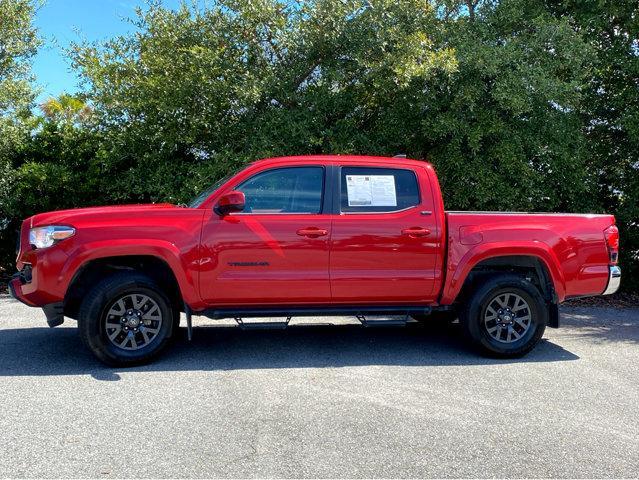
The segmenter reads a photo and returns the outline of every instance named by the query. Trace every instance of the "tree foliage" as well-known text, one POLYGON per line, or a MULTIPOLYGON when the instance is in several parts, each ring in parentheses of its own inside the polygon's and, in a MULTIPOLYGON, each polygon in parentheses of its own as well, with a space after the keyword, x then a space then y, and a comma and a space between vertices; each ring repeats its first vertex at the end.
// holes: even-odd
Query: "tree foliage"
POLYGON ((12 251, 14 236, 10 226, 15 222, 10 206, 13 195, 12 182, 15 177, 13 157, 17 148, 29 141, 29 131, 32 125, 30 118, 30 109, 35 94, 31 84, 30 62, 38 47, 40 42, 33 24, 33 17, 36 6, 31 0, 0 0, 0 267, 7 264, 8 251, 12 251))
MULTIPOLYGON (((637 2, 618 0, 549 2, 545 0, 306 0, 295 2, 272 0, 217 0, 201 6, 184 4, 175 11, 154 3, 136 13, 133 33, 100 43, 79 43, 69 53, 85 87, 80 96, 64 96, 44 102, 28 141, 15 143, 6 175, 14 178, 11 191, 0 192, 0 203, 11 207, 2 212, 15 228, 18 219, 40 210, 100 203, 147 201, 183 202, 221 176, 253 159, 278 155, 314 153, 405 154, 433 161, 443 184, 447 208, 595 212, 615 213, 621 225, 624 263, 638 271, 639 156, 639 38, 637 2)), ((26 0, 9 3, 31 5, 26 0)))
POLYGON ((553 14, 570 17, 574 27, 588 44, 592 53, 589 59, 589 76, 583 87, 583 100, 580 104, 579 111, 583 127, 582 131, 587 145, 588 171, 593 177, 594 186, 588 192, 596 198, 604 210, 615 214, 621 230, 621 260, 625 269, 624 280, 626 288, 639 289, 639 4, 634 0, 592 1, 585 2, 570 0, 561 3, 550 2, 553 14))
POLYGON ((596 208, 597 203, 583 194, 591 186, 585 164, 584 143, 580 133, 581 123, 576 110, 581 100, 580 87, 586 80, 588 47, 565 19, 551 15, 540 2, 511 0, 494 4, 474 4, 474 10, 443 21, 442 40, 454 46, 459 64, 458 71, 448 79, 438 78, 429 84, 429 94, 422 96, 423 108, 403 129, 408 130, 410 124, 422 125, 414 156, 430 157, 436 165, 443 182, 447 204, 457 209, 548 210, 582 211, 596 208))
POLYGON ((39 212, 102 203, 110 200, 99 197, 100 188, 106 180, 102 176, 99 154, 102 142, 98 132, 88 126, 86 122, 87 107, 80 98, 64 97, 55 101, 48 101, 42 108, 42 114, 31 120, 32 131, 27 140, 13 145, 9 174, 4 178, 7 190, 0 193, 0 217, 5 219, 0 229, 1 250, 0 265, 7 266, 7 272, 15 256, 14 248, 16 235, 22 219, 39 212), (52 110, 54 104, 59 106, 67 102, 71 103, 72 111, 52 110))
POLYGON ((75 62, 90 86, 89 92, 101 124, 108 127, 110 159, 118 159, 109 166, 122 173, 111 191, 129 190, 140 199, 185 199, 231 167, 257 157, 287 153, 340 152, 382 150, 386 147, 378 142, 372 145, 368 124, 380 123, 380 109, 392 102, 398 93, 429 78, 435 71, 449 72, 455 68, 454 52, 448 47, 436 48, 430 36, 436 25, 432 7, 423 0, 377 0, 373 2, 332 0, 287 4, 271 0, 251 1, 221 1, 203 12, 183 6, 177 12, 155 7, 138 14, 139 35, 116 38, 104 45, 78 45, 74 52, 75 62))
POLYGON ((0 151, 0 155, 6 156, 16 138, 20 133, 20 121, 29 116, 29 110, 34 94, 31 85, 30 61, 40 43, 32 22, 35 6, 31 0, 0 0, 0 151))

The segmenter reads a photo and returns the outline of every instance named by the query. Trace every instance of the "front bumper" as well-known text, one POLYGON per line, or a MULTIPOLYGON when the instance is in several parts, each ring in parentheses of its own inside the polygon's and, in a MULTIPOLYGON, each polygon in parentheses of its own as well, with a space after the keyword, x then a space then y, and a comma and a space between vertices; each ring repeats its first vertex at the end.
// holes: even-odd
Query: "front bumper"
MULTIPOLYGON (((60 325, 64 322, 63 307, 63 302, 54 302, 46 304, 41 307, 43 310, 47 319, 47 324, 51 327, 55 327, 60 325)), ((9 283, 9 288, 11 296, 15 299, 28 306, 34 307, 37 306, 26 299, 22 292, 23 278, 21 275, 16 275, 9 283)))
POLYGON ((609 269, 609 277, 607 286, 602 295, 607 295, 615 293, 619 288, 621 280, 621 269, 617 266, 610 266, 609 269))
POLYGON ((20 274, 15 274, 11 280, 8 285, 11 296, 15 299, 28 306, 35 307, 36 305, 26 299, 22 291, 23 280, 20 274))

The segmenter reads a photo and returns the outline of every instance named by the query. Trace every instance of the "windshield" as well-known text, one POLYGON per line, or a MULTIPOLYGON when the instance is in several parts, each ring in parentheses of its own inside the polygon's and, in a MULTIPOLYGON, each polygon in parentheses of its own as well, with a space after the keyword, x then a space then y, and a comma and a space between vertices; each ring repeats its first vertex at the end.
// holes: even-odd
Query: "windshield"
POLYGON ((188 207, 191 208, 197 208, 216 190, 224 183, 230 179, 233 174, 230 174, 220 179, 208 188, 206 189, 189 202, 188 207))

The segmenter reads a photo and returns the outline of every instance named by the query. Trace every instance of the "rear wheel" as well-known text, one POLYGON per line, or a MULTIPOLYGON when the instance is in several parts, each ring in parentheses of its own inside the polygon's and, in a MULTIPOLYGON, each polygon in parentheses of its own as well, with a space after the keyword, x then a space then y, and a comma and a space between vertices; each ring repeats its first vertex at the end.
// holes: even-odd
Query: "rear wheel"
POLYGON ((159 354, 170 338, 174 327, 174 309, 166 296, 151 279, 138 273, 127 272, 113 275, 98 283, 87 295, 80 306, 78 326, 82 340, 98 359, 110 366, 130 366, 147 362, 159 354))
POLYGON ((468 339, 481 353, 504 358, 521 356, 533 349, 543 336, 548 319, 548 308, 543 297, 535 285, 521 277, 509 274, 502 274, 490 277, 484 281, 470 294, 460 312, 460 321, 468 339))

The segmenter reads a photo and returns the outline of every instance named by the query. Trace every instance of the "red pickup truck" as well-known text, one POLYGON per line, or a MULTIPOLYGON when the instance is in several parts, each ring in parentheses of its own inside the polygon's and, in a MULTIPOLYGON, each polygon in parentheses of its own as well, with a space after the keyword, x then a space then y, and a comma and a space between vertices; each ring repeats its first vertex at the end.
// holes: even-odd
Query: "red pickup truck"
POLYGON ((315 315, 355 315, 366 323, 366 317, 388 315, 425 319, 432 312, 451 311, 458 315, 465 335, 481 352, 500 357, 520 356, 531 350, 541 338, 546 326, 559 327, 558 304, 568 298, 614 293, 619 287, 621 272, 617 265, 619 236, 613 215, 541 214, 481 212, 445 212, 437 175, 429 163, 409 159, 355 156, 300 156, 261 160, 216 183, 186 206, 162 204, 86 208, 38 214, 23 221, 17 263, 18 272, 9 284, 13 296, 27 305, 43 307, 50 327, 62 324, 64 316, 77 319, 82 340, 102 362, 113 365, 131 365, 150 360, 163 349, 179 326, 181 312, 185 312, 190 337, 192 314, 216 318, 235 318, 242 326, 242 318, 315 315))

